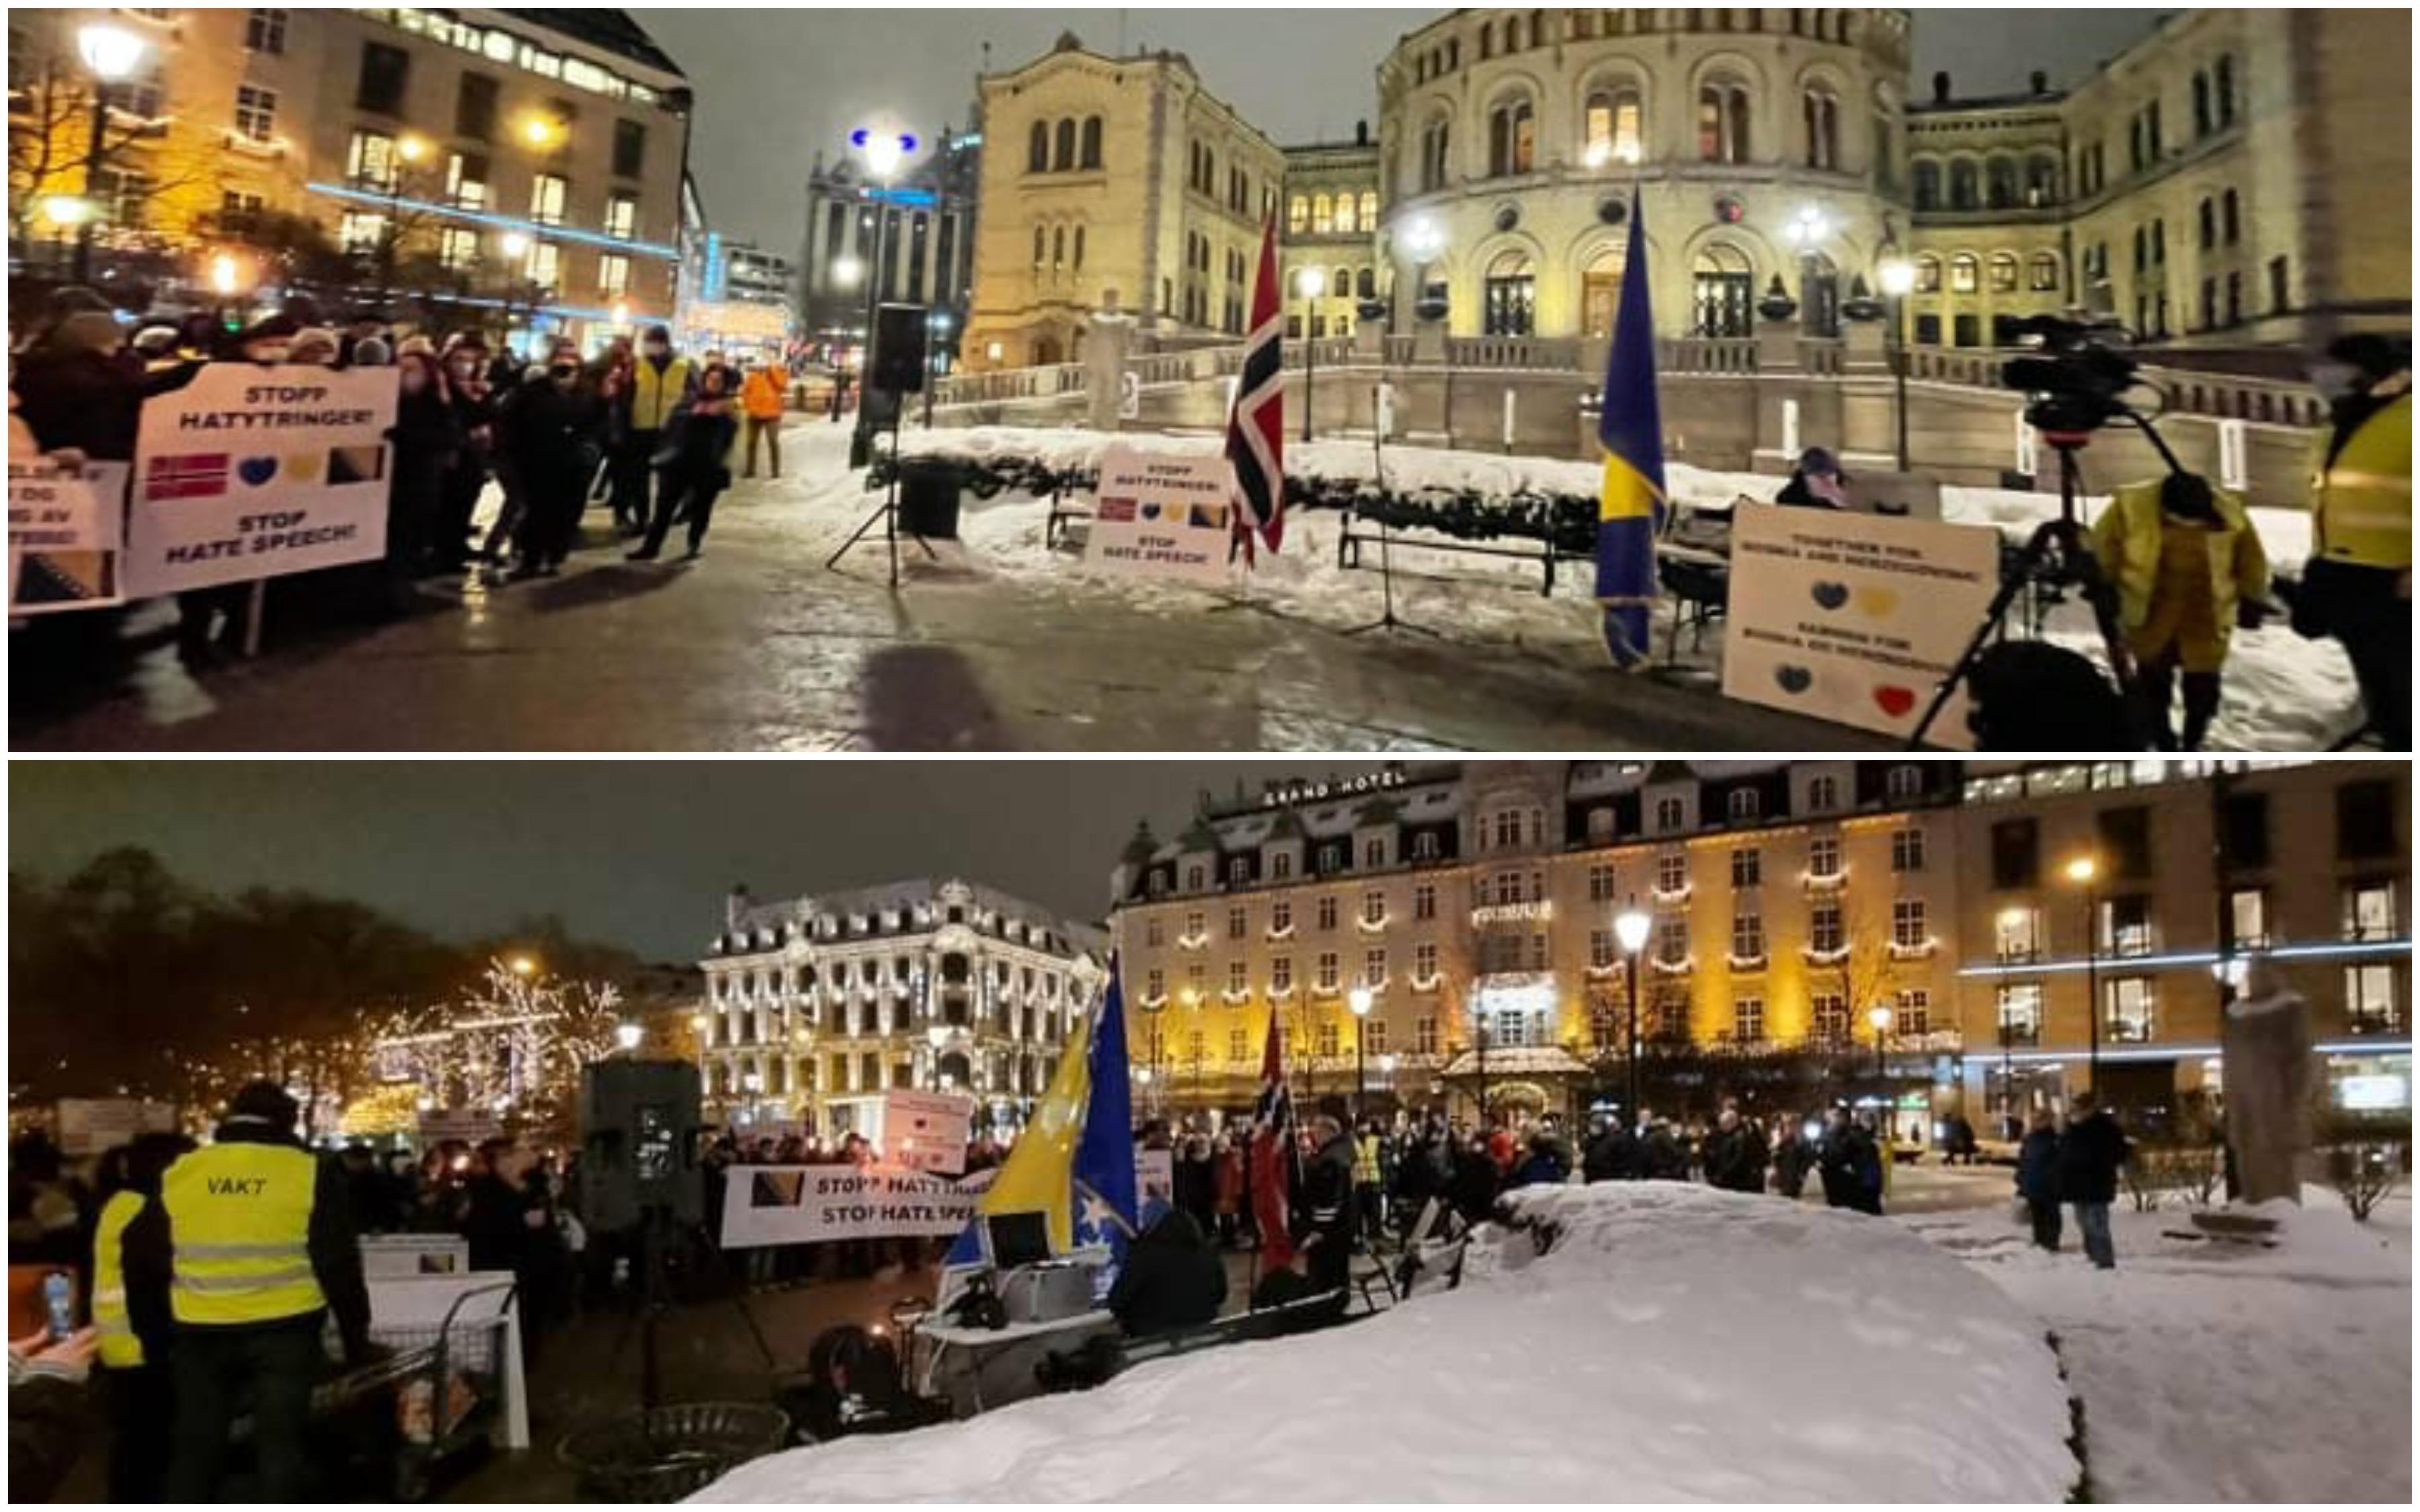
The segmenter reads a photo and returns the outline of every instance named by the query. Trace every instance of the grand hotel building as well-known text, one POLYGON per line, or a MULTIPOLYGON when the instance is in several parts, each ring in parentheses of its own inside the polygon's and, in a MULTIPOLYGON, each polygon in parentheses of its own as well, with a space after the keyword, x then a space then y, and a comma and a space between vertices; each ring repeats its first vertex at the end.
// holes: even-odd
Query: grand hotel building
POLYGON ((2235 958, 2266 949, 2309 998, 2340 1096, 2409 1098, 2410 920, 2407 786, 2399 769, 2363 764, 2118 763, 2038 767, 1849 761, 1780 764, 1584 762, 1404 767, 1212 802, 1172 841, 1139 832, 1112 876, 1132 1052, 1153 1108, 1249 1107, 1274 1008, 1298 1091, 1366 1091, 1390 1103, 1505 1110, 1571 1111, 1621 1085, 1631 997, 1614 917, 1636 906, 1653 919, 1637 983, 1649 1097, 1704 1109, 1725 1090, 1776 1102, 1831 1088, 1873 1095, 1878 1064, 1909 1127, 1956 1108, 1978 1126, 2087 1081, 2092 995, 2101 1001, 2100 1081, 2113 1098, 2154 1117, 2215 1086, 2217 1017, 2235 958), (2069 877, 2082 856, 2096 863, 2089 887, 2069 877), (1352 1013, 1354 989, 1369 991, 1367 1017, 1352 1013))

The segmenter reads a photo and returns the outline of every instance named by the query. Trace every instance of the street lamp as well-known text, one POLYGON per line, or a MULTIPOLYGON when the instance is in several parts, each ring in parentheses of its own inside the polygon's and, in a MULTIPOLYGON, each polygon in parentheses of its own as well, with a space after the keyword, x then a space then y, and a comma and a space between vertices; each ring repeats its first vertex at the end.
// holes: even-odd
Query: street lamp
POLYGON ((614 1032, 616 1041, 620 1049, 627 1054, 636 1052, 644 1037, 644 1027, 636 1022, 626 1020, 616 1025, 614 1032))
POLYGON ((2097 858, 2087 854, 2071 858, 2065 869, 2068 879, 2084 889, 2086 938, 2088 1054, 2089 1088, 2097 1094, 2102 1013, 2097 977, 2099 923, 2096 882, 2098 872, 2097 858))
POLYGON ((533 958, 527 955, 517 955, 509 963, 509 968, 515 975, 527 979, 534 975, 536 969, 536 964, 533 958))
POLYGON ((1886 1004, 1877 1003, 1869 1010, 1869 1021, 1874 1031, 1877 1058, 1877 1074, 1879 1086, 1876 1125, 1882 1147, 1884 1168, 1887 1174, 1891 1157, 1893 1114, 1886 1062, 1886 1043, 1893 1018, 1892 1009, 1886 1004))
POLYGON ((105 162, 109 86, 131 77, 147 46, 141 37, 126 29, 106 22, 93 22, 80 27, 77 36, 78 54, 96 81, 84 177, 84 198, 92 203, 93 213, 77 224, 78 231, 73 275, 77 284, 89 283, 93 231, 99 209, 101 174, 105 162))
POLYGON ((1373 991, 1365 984, 1357 986, 1348 994, 1348 1006, 1356 1020, 1356 1056, 1357 1071, 1354 1113, 1357 1123, 1362 1118, 1366 1103, 1366 1066, 1365 1050, 1367 1019, 1373 1003, 1373 991))
POLYGON ((1626 957, 1625 973, 1628 999, 1627 1067, 1628 1104, 1625 1115, 1635 1128, 1638 1115, 1639 1087, 1639 980, 1642 954, 1652 928, 1651 916, 1634 905, 1629 906, 1613 920, 1617 940, 1626 957))
POLYGON ((394 277, 399 252, 400 235, 400 202, 404 189, 405 166, 416 163, 431 149, 427 138, 408 131, 394 142, 395 162, 388 163, 387 211, 380 240, 380 309, 383 312, 392 298, 394 277))
POLYGON ((911 135, 860 127, 850 134, 849 143, 859 150, 872 187, 870 192, 875 225, 871 262, 866 278, 865 334, 860 365, 860 408, 852 448, 851 466, 870 460, 873 431, 868 403, 876 345, 876 321, 886 266, 885 240, 889 212, 888 192, 891 179, 917 143, 911 135))
POLYGON ((1303 320, 1305 363, 1305 381, 1303 398, 1303 440, 1307 443, 1312 440, 1312 398, 1315 377, 1315 340, 1313 334, 1316 302, 1325 288, 1325 272, 1318 267, 1305 267, 1297 270, 1295 281, 1296 289, 1304 302, 1303 320))
POLYGON ((1888 302, 1890 352, 1894 379, 1897 471, 1904 474, 1909 469, 1907 393, 1907 361, 1905 338, 1905 301, 1916 284, 1916 265, 1892 244, 1885 247, 1877 267, 1877 281, 1888 302))

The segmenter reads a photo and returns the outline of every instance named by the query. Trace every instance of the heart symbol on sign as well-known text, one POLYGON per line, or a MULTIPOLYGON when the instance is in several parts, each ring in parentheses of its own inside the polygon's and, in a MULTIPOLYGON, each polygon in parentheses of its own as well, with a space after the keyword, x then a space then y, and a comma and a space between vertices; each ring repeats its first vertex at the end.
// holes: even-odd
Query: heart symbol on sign
POLYGON ((1144 519, 1157 519, 1161 512, 1161 506, 1156 503, 1147 503, 1142 506, 1141 513, 1144 519))
POLYGON ((1892 590, 1882 588, 1871 588, 1859 591, 1855 596, 1857 605, 1862 611, 1878 618, 1890 616, 1899 605, 1899 595, 1892 590))
POLYGON ((1837 610, 1848 602, 1851 593, 1845 585, 1834 582, 1818 582, 1812 586, 1812 597, 1817 604, 1826 610, 1837 610))
POLYGON ((1813 680, 1811 671, 1806 668, 1790 665, 1784 665, 1776 668, 1774 674, 1776 682, 1784 691, 1793 695, 1803 694, 1810 687, 1813 680))
POLYGON ((1916 698, 1915 691, 1902 687, 1887 686, 1873 689, 1874 700, 1883 712, 1894 718, 1903 717, 1914 709, 1916 698))
POLYGON ((242 482, 249 486, 256 487, 266 485, 277 472, 278 463, 274 456, 260 456, 242 459, 238 465, 238 473, 242 482))

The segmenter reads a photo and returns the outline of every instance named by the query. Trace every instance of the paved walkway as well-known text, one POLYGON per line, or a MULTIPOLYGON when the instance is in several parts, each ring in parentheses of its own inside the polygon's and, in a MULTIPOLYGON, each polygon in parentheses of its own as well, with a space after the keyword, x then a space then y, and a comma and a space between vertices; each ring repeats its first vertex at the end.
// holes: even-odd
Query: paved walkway
MULTIPOLYGON (((588 543, 559 579, 504 586, 472 579, 443 586, 431 610, 383 627, 314 628, 287 585, 272 585, 265 655, 195 681, 176 660, 167 605, 138 608, 108 645, 73 647, 74 628, 40 625, 12 636, 11 743, 17 749, 867 750, 1093 749, 1543 750, 1835 749, 1870 744, 1855 733, 1726 701, 1703 683, 1620 676, 1585 655, 1585 603, 1573 605, 1573 640, 1549 646, 1451 625, 1453 595, 1517 593, 1486 584, 1425 585, 1427 614, 1453 639, 1344 635, 1344 612, 1315 621, 1295 609, 1214 608, 1202 595, 1107 592, 1079 574, 996 574, 954 546, 936 564, 910 551, 908 583, 892 592, 878 537, 830 573, 823 560, 863 515, 866 496, 793 480, 781 487, 742 482, 719 505, 705 559, 691 565, 626 563, 592 509, 588 543)), ((814 435, 795 460, 827 467, 814 435)))

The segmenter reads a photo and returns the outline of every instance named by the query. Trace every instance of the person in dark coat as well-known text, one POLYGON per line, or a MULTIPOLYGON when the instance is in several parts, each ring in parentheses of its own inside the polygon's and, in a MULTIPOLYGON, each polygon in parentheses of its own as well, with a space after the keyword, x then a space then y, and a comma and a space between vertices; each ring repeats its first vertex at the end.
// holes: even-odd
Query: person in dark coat
POLYGON ((91 460, 132 461, 147 384, 143 362, 123 346, 123 334, 115 317, 104 312, 83 312, 67 316, 41 346, 20 357, 10 383, 18 397, 17 416, 31 430, 44 454, 71 450, 91 460))
POLYGON ((1568 1178, 1570 1166, 1557 1141, 1543 1133, 1532 1133, 1528 1141, 1524 1157, 1513 1170, 1507 1183, 1507 1189, 1538 1184, 1562 1185, 1568 1178))
POLYGON ((1643 1171, 1648 1180, 1685 1180, 1688 1177, 1688 1155, 1668 1119, 1657 1119, 1652 1124, 1643 1142, 1643 1171))
POLYGON ((499 405, 497 423, 503 438, 496 463, 509 491, 518 490, 527 508, 516 542, 520 557, 512 577, 521 579, 556 574, 568 551, 593 467, 593 446, 604 420, 599 401, 582 383, 582 365, 576 352, 560 349, 552 355, 543 375, 523 382, 499 405))
POLYGON ((1765 1160, 1764 1140, 1761 1133, 1743 1119, 1736 1107, 1726 1106, 1719 1117, 1717 1128, 1707 1139, 1705 1153, 1705 1177, 1709 1185, 1726 1190, 1749 1193, 1762 1193, 1765 1160))
POLYGON ((1819 1158, 1819 1170, 1828 1206, 1881 1215, 1883 1177, 1878 1148, 1870 1131, 1850 1119, 1845 1109, 1834 1109, 1819 1158))
POLYGON ((473 332, 450 337, 441 355, 447 395, 461 440, 442 484, 439 510, 429 528, 427 566, 437 572, 458 571, 469 563, 473 516, 490 473, 497 440, 494 427, 500 393, 490 380, 488 350, 483 338, 473 332))
POLYGON ((1807 449, 1776 501, 1778 505, 1838 510, 1847 507, 1846 480, 1831 453, 1820 447, 1807 449))
POLYGON ((1295 1246, 1314 1294, 1337 1291, 1340 1310, 1348 1283, 1357 1226, 1354 1194, 1355 1144, 1341 1114, 1325 1103, 1311 1124, 1317 1149, 1304 1166, 1304 1180, 1295 1220, 1295 1246))
POLYGON ((447 482, 459 464, 462 433, 442 372, 433 355, 416 350, 405 352, 396 363, 399 386, 396 423, 389 434, 394 445, 395 468, 388 499, 385 561, 385 609, 398 614, 414 603, 413 581, 445 506, 447 482))
POLYGON ((2128 1160, 2129 1145, 2121 1127, 2106 1109, 2100 1107, 2092 1091, 2080 1091, 2071 1098, 2068 1128, 2058 1147, 2059 1196, 2074 1208, 2086 1252, 2095 1267, 2115 1269, 2114 1244, 2109 1227, 2109 1210, 2117 1196, 2118 1172, 2128 1160))
POLYGON ((2035 1243, 2055 1254, 2062 1237, 2060 1169, 2060 1140, 2054 1113, 2046 1107, 2033 1112, 2027 1132, 2020 1147, 2015 1175, 2015 1190, 2026 1206, 2035 1243))
POLYGON ((1464 1143, 1457 1151, 1449 1190, 1450 1204, 1465 1223, 1473 1226, 1490 1219, 1499 1188, 1499 1175, 1482 1139, 1475 1137, 1464 1143))
POLYGON ((1582 1173, 1585 1182, 1637 1180, 1640 1171, 1640 1153, 1638 1143, 1624 1119, 1607 1119, 1587 1144, 1582 1160, 1582 1173))
POLYGON ((1226 1296, 1227 1279, 1223 1260, 1192 1214, 1179 1207, 1167 1211, 1132 1242, 1108 1298, 1108 1306, 1130 1338, 1200 1326, 1216 1319, 1226 1296))
POLYGON ((687 559, 700 556, 715 501, 731 482, 727 459, 737 431, 737 403, 731 370, 719 364, 706 367, 699 377, 694 398, 668 424, 666 443, 650 461, 659 481, 659 501, 642 547, 627 555, 628 561, 646 562, 658 559, 675 515, 687 520, 687 559))

